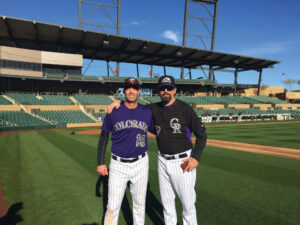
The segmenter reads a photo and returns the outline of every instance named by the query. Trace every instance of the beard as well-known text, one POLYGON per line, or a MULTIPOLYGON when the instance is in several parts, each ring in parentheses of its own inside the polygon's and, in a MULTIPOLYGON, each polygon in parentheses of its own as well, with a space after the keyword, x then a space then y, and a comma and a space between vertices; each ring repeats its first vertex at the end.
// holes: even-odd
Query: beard
POLYGON ((159 97, 161 97, 161 101, 163 105, 165 105, 169 103, 171 99, 171 96, 167 94, 166 94, 162 96, 159 97))

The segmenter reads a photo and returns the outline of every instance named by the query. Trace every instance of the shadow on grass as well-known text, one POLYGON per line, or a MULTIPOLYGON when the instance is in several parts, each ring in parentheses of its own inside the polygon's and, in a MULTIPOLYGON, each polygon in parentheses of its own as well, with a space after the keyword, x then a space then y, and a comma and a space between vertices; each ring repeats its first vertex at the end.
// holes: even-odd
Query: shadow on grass
MULTIPOLYGON (((163 207, 160 202, 155 196, 151 190, 150 188, 150 184, 148 183, 147 193, 146 198, 146 205, 145 209, 146 213, 154 224, 157 225, 164 225, 163 218, 163 207)), ((108 176, 99 176, 99 177, 96 184, 96 196, 100 198, 101 196, 103 199, 102 203, 103 205, 103 213, 102 217, 101 222, 102 225, 104 224, 104 220, 106 209, 107 211, 108 195, 108 176), (101 185, 103 185, 103 193, 100 193, 101 185)), ((125 192, 121 207, 121 210, 124 216, 125 221, 127 225, 131 225, 133 224, 133 220, 132 211, 127 197, 125 192)), ((95 223, 87 224, 81 224, 84 225, 99 225, 99 223, 95 223)))
POLYGON ((8 211, 6 215, 0 218, 0 225, 15 225, 23 220, 22 216, 17 214, 23 207, 23 203, 22 202, 18 202, 9 207, 8 211))
MULTIPOLYGON (((96 184, 96 196, 98 197, 102 197, 103 199, 102 203, 103 205, 103 213, 102 217, 101 222, 102 225, 104 224, 105 213, 107 209, 108 197, 108 176, 99 176, 99 177, 96 184), (100 191, 101 183, 103 186, 103 192, 101 195, 100 191)), ((125 192, 125 194, 122 202, 121 209, 122 212, 127 225, 129 225, 133 224, 132 212, 130 207, 128 199, 125 192)), ((98 225, 98 223, 91 223, 93 224, 88 224, 91 225, 98 225)))
POLYGON ((158 225, 164 225, 163 219, 163 208, 162 204, 158 200, 153 193, 150 188, 150 184, 148 182, 146 201, 146 213, 149 217, 153 223, 153 224, 158 225))

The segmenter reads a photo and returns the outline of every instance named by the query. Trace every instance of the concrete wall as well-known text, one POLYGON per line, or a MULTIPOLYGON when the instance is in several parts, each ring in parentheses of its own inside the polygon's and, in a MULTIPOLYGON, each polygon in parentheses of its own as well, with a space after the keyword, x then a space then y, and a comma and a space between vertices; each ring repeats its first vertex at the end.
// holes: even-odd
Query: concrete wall
POLYGON ((83 59, 82 55, 76 54, 58 53, 54 52, 50 52, 42 51, 41 54, 41 60, 42 64, 60 65, 71 66, 82 67, 83 65, 83 59))
POLYGON ((28 106, 24 106, 26 110, 30 111, 29 112, 33 109, 38 109, 42 111, 75 111, 80 110, 79 106, 75 105, 58 106, 48 105, 26 105, 28 106))
POLYGON ((43 75, 42 71, 36 71, 22 70, 10 69, 6 69, 0 68, 0 76, 1 74, 6 75, 11 75, 20 76, 37 77, 43 77, 43 75))
POLYGON ((95 113, 98 113, 99 111, 99 109, 105 110, 106 113, 107 111, 107 107, 109 106, 103 105, 85 105, 84 108, 86 111, 89 111, 89 109, 93 109, 95 113))
POLYGON ((18 105, 0 105, 0 111, 20 111, 21 109, 22 108, 18 105))
POLYGON ((9 47, 4 46, 0 46, 0 59, 12 60, 17 61, 29 62, 34 63, 41 63, 41 51, 31 50, 19 48, 9 47))
POLYGON ((102 123, 73 123, 71 124, 67 124, 67 128, 71 128, 82 127, 99 127, 100 130, 100 125, 101 127, 102 123))
MULTIPOLYGON (((262 86, 260 90, 260 95, 263 96, 269 96, 271 93, 274 97, 275 95, 275 94, 284 92, 284 87, 280 86, 274 86, 266 87, 262 86)), ((253 96, 257 95, 257 88, 248 88, 250 89, 245 89, 245 92, 240 94, 242 95, 240 96, 253 96)))

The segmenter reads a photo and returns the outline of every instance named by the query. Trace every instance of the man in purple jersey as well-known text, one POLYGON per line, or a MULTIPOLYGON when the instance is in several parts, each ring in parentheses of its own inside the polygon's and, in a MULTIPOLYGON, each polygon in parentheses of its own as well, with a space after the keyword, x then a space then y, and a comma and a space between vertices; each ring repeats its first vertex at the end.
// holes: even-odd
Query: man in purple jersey
POLYGON ((133 207, 133 219, 134 225, 143 225, 145 220, 145 203, 147 187, 149 163, 147 152, 147 131, 153 131, 152 113, 150 109, 137 103, 140 92, 140 86, 138 81, 134 78, 129 78, 125 80, 124 91, 126 101, 122 104, 118 110, 114 110, 111 114, 107 114, 104 120, 98 146, 98 162, 97 171, 102 176, 109 175, 108 188, 108 203, 104 221, 104 225, 117 225, 120 208, 128 181, 130 181, 130 190, 132 195, 133 207), (105 153, 107 147, 110 131, 112 141, 110 166, 108 171, 106 164, 104 163, 105 153))
MULTIPOLYGON (((165 225, 177 225, 177 216, 175 204, 175 197, 177 194, 181 201, 183 210, 182 215, 183 225, 197 225, 197 214, 195 205, 196 199, 195 185, 196 181, 196 168, 200 159, 201 154, 205 147, 207 137, 205 128, 193 109, 186 103, 175 98, 176 90, 175 79, 171 76, 163 76, 159 78, 157 88, 162 102, 147 105, 152 110, 153 120, 156 130, 156 136, 158 148, 158 173, 161 199, 163 204, 165 225), (195 134, 195 145, 192 144, 191 133, 195 134)), ((119 102, 115 101, 109 108, 108 112, 114 107, 118 107, 119 102)))

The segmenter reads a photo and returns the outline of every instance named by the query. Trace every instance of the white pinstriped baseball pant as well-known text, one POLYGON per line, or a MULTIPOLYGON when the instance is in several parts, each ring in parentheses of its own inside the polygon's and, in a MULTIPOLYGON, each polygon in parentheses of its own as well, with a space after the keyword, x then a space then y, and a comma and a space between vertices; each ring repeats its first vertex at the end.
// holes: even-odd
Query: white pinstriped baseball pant
POLYGON ((112 159, 109 167, 108 194, 108 201, 107 210, 105 216, 104 225, 117 225, 118 221, 119 213, 126 188, 128 180, 130 182, 130 191, 132 196, 133 206, 133 225, 144 225, 145 217, 145 203, 147 187, 148 180, 148 176, 149 164, 148 155, 135 162, 131 163, 120 162, 112 159))
MULTIPOLYGON (((183 225, 197 225, 197 218, 195 205, 196 199, 196 194, 194 189, 196 180, 196 169, 190 172, 183 173, 181 166, 183 158, 168 160, 159 154, 158 159, 158 170, 160 193, 162 202, 163 204, 165 225, 177 225, 177 216, 175 204, 175 194, 177 194, 182 203, 183 209, 183 225)), ((189 157, 191 150, 186 152, 189 157)))

